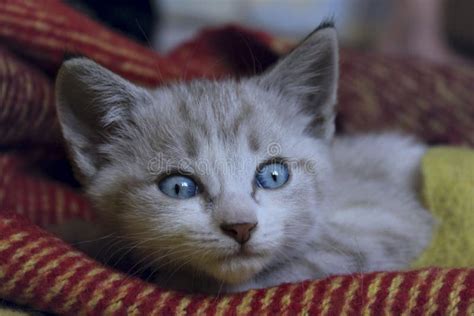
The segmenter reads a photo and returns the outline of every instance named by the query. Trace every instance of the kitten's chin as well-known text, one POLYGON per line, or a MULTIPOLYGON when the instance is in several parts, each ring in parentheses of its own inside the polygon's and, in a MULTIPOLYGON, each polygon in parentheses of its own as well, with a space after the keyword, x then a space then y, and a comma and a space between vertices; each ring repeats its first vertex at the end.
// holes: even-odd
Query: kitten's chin
POLYGON ((266 260, 262 258, 234 258, 230 259, 224 260, 206 266, 205 271, 211 276, 219 281, 224 282, 230 284, 239 284, 250 280, 263 270, 266 264, 266 260))

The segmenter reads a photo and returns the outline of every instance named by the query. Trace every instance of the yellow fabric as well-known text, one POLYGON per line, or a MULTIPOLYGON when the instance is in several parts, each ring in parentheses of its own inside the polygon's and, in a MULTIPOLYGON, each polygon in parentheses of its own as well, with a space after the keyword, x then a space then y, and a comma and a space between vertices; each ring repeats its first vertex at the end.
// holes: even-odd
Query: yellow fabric
POLYGON ((428 151, 423 158, 421 167, 422 179, 421 194, 426 207, 432 212, 439 222, 430 245, 426 250, 412 265, 415 268, 431 266, 444 267, 474 267, 474 150, 465 148, 443 147, 436 147, 428 151))
POLYGON ((29 313, 20 308, 16 309, 9 307, 1 306, 1 302, 0 305, 0 316, 24 316, 33 315, 33 313, 29 313))

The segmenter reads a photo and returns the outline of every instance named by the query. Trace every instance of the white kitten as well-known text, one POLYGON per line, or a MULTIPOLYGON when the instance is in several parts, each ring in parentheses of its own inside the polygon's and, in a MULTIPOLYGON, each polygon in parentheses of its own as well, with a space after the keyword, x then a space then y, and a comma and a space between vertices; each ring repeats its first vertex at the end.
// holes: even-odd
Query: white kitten
POLYGON ((64 135, 81 181, 98 214, 104 235, 111 234, 123 255, 130 253, 135 262, 158 271, 156 281, 163 286, 200 291, 236 291, 322 277, 334 274, 405 268, 428 245, 434 223, 432 217, 419 203, 416 191, 418 165, 426 148, 409 138, 390 134, 333 139, 338 72, 338 58, 336 32, 330 23, 324 23, 287 56, 262 75, 247 79, 216 82, 202 80, 162 87, 151 92, 134 85, 87 59, 77 58, 65 62, 56 80, 58 112, 64 135))

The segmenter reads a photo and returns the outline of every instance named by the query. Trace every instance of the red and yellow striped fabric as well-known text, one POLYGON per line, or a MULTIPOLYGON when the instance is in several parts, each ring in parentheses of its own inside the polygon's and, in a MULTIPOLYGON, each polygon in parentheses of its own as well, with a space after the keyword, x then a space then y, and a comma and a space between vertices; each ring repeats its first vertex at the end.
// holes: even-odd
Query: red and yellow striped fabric
POLYGON ((209 315, 261 315, 265 314, 286 315, 304 314, 315 315, 474 315, 474 270, 462 269, 438 269, 434 268, 407 272, 385 272, 332 277, 322 280, 283 285, 263 290, 251 290, 245 293, 217 297, 187 294, 163 290, 139 280, 99 265, 68 246, 60 240, 49 235, 14 213, 3 213, 0 219, 0 257, 2 261, 0 268, 0 297, 60 314, 79 315, 182 315, 186 314, 209 315))
MULTIPOLYGON (((56 314, 83 315, 162 315, 178 314, 233 315, 291 314, 332 315, 474 315, 474 270, 433 268, 406 272, 384 272, 342 276, 217 297, 187 294, 163 290, 153 285, 102 266, 44 231, 39 227, 75 217, 93 220, 89 204, 75 189, 66 183, 52 179, 43 166, 65 159, 54 109, 53 90, 54 75, 65 53, 76 53, 90 57, 130 80, 149 86, 154 86, 175 80, 203 77, 242 76, 262 71, 290 46, 263 33, 232 27, 206 31, 166 56, 162 56, 123 37, 90 20, 55 0, 0 0, 0 298, 56 314)), ((338 126, 341 131, 352 132, 391 128, 400 128, 417 135, 429 142, 474 145, 472 126, 474 114, 474 70, 460 66, 437 66, 424 63, 344 50, 342 54, 340 98, 338 126)))

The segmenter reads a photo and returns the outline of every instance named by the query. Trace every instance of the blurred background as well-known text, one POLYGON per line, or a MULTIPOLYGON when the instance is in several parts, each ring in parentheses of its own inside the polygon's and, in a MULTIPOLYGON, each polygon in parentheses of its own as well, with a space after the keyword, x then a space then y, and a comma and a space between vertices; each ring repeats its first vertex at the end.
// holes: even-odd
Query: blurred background
POLYGON ((470 62, 474 55, 474 0, 294 0, 290 1, 274 0, 124 0, 106 1, 84 0, 68 0, 66 1, 91 16, 161 52, 167 52, 178 44, 190 38, 202 28, 230 23, 236 23, 266 31, 274 35, 293 40, 298 40, 311 31, 322 20, 330 16, 336 21, 340 35, 342 45, 384 52, 388 54, 409 55, 441 63, 452 62, 470 62))

